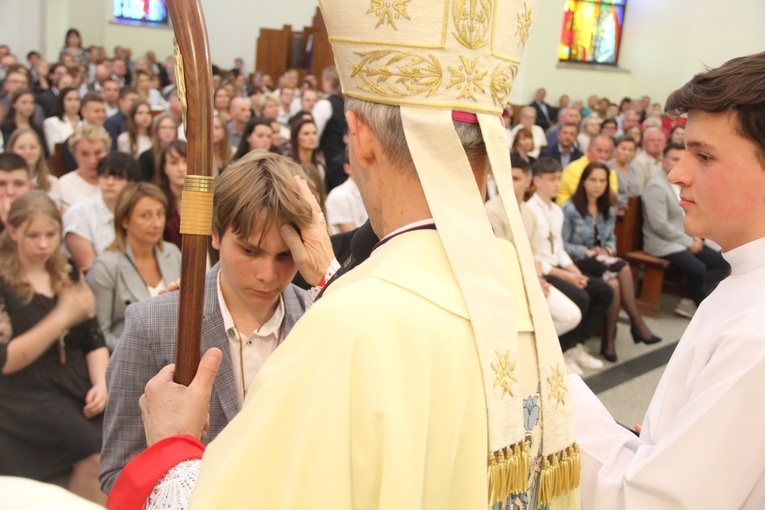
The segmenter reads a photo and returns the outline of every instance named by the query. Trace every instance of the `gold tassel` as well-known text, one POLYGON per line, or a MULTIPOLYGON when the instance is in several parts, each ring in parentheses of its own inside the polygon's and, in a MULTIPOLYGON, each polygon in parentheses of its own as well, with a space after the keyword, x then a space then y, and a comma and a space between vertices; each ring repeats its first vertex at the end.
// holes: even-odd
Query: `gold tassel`
POLYGON ((528 471, 530 463, 528 456, 528 449, 524 441, 514 445, 508 446, 488 455, 488 481, 489 503, 491 507, 499 502, 505 503, 511 495, 526 492, 528 488, 528 471))
POLYGON ((571 457, 569 457, 568 453, 571 449, 567 448, 560 453, 561 488, 564 494, 571 490, 571 457))
POLYGON ((572 481, 571 488, 572 490, 580 486, 581 466, 581 462, 578 445, 575 442, 571 447, 572 454, 570 455, 572 468, 572 481))
POLYGON ((499 476, 497 488, 497 492, 499 495, 500 501, 504 502, 510 492, 507 484, 508 480, 509 460, 505 455, 504 450, 499 450, 499 454, 497 462, 499 465, 499 476))
POLYGON ((492 507, 498 502, 499 502, 499 498, 497 488, 497 484, 498 470, 497 465, 496 458, 494 454, 489 454, 488 464, 488 468, 489 494, 489 506, 492 507))
POLYGON ((554 500, 563 496, 579 486, 581 469, 578 445, 574 444, 560 452, 549 455, 543 459, 539 488, 539 504, 545 506, 550 506, 554 500))

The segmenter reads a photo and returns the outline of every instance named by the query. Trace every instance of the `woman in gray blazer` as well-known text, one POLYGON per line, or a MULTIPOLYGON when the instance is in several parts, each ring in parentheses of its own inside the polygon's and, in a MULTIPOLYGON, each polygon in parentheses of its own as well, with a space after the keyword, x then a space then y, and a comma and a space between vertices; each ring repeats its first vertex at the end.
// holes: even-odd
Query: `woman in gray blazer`
POLYGON ((113 351, 124 327, 124 315, 128 305, 155 296, 169 284, 180 277, 181 255, 177 247, 171 243, 162 243, 167 203, 164 193, 155 185, 142 182, 127 186, 121 193, 117 201, 114 212, 115 240, 96 260, 87 275, 87 280, 96 297, 98 321, 105 335, 107 346, 113 351))

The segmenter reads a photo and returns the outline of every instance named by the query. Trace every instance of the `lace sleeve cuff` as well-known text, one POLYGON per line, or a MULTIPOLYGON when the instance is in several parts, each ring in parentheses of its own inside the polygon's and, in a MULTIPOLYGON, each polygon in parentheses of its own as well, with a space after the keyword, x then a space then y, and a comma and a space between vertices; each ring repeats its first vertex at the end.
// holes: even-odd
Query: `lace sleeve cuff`
POLYGON ((192 459, 201 459, 204 451, 203 444, 191 435, 177 435, 165 439, 156 443, 145 450, 124 467, 115 484, 109 496, 107 503, 107 508, 117 510, 141 510, 157 484, 174 467, 180 463, 192 459))
POLYGON ((202 461, 199 459, 194 459, 181 462, 171 469, 157 484, 151 492, 144 507, 144 510, 150 510, 173 509, 182 510, 187 508, 197 480, 200 470, 202 461))
POLYGON ((335 257, 333 259, 324 276, 317 286, 315 286, 308 290, 308 293, 313 302, 327 283, 335 274, 341 267, 341 266, 335 257))

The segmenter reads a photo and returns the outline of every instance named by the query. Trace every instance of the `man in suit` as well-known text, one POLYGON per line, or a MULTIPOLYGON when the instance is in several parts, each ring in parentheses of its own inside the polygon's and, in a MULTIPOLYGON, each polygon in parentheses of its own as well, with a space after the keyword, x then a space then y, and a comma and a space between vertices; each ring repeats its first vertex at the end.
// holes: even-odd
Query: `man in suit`
POLYGON ((582 119, 580 111, 576 108, 570 107, 562 108, 557 112, 557 123, 551 126, 546 132, 546 142, 548 146, 554 146, 558 141, 558 133, 561 127, 565 124, 574 124, 578 126, 580 125, 582 119))
POLYGON ((579 159, 584 155, 574 144, 577 138, 578 132, 578 125, 575 123, 570 123, 561 126, 558 132, 557 139, 557 143, 546 147, 540 152, 540 157, 550 157, 557 160, 561 163, 562 168, 567 167, 570 163, 579 159))
POLYGON ((663 171, 653 177, 648 183, 642 193, 643 211, 643 249, 648 254, 667 259, 686 276, 686 287, 685 296, 677 305, 675 313, 685 317, 692 318, 699 304, 729 272, 729 266, 720 253, 705 245, 702 238, 688 234, 683 225, 684 213, 680 205, 679 188, 668 180, 668 174, 683 157, 686 149, 679 144, 668 144, 663 152, 662 165, 663 171))
POLYGON ((540 126, 545 131, 556 122, 557 117, 555 109, 550 105, 544 101, 546 94, 546 89, 540 88, 536 91, 534 99, 530 104, 537 112, 536 121, 536 125, 540 126))
MULTIPOLYGON (((224 360, 214 384, 209 414, 210 423, 205 442, 212 441, 240 410, 249 385, 262 365, 273 351, 285 338, 311 302, 306 292, 290 284, 297 270, 297 265, 279 230, 285 224, 299 226, 304 237, 307 230, 324 226, 314 219, 311 207, 301 196, 294 180, 301 170, 287 159, 255 150, 230 168, 216 181, 213 218, 213 246, 220 251, 220 262, 210 270, 206 278, 202 330, 202 353, 214 346, 223 352, 224 360)), ((110 492, 124 465, 146 447, 144 431, 138 399, 148 381, 166 365, 174 362, 179 311, 179 293, 171 293, 127 307, 125 328, 107 369, 109 404, 105 418, 100 480, 104 491, 110 492)))
POLYGON ((74 80, 71 74, 67 72, 56 76, 53 82, 53 86, 47 90, 37 95, 36 100, 37 105, 43 110, 44 118, 57 116, 61 113, 59 95, 60 91, 67 87, 72 86, 74 80))

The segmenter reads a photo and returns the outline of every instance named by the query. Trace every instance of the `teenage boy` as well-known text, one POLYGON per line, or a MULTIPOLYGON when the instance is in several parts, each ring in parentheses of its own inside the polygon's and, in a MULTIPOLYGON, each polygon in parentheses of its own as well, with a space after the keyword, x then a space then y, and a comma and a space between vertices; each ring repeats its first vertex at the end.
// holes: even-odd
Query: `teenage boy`
POLYGON ((537 191, 528 202, 529 207, 533 210, 537 218, 534 240, 541 259, 542 272, 549 283, 558 289, 576 304, 582 312, 582 320, 576 328, 560 337, 561 347, 564 352, 564 359, 572 372, 581 374, 583 369, 598 369, 604 366, 602 361, 590 355, 586 350, 582 342, 590 337, 601 322, 613 298, 613 289, 601 279, 591 279, 583 275, 565 251, 562 236, 562 229, 564 218, 562 209, 553 201, 560 190, 562 168, 557 160, 550 158, 540 158, 533 166, 533 183, 537 191))
POLYGON ((22 157, 14 153, 8 152, 6 153, 0 153, 0 233, 4 230, 8 212, 11 204, 15 198, 27 192, 31 189, 31 183, 28 166, 22 157))
MULTIPOLYGON (((513 190, 520 209, 521 216, 531 247, 539 280, 552 318, 556 333, 560 336, 574 329, 581 322, 582 314, 577 305, 556 288, 550 285, 546 280, 542 272, 539 251, 534 236, 536 231, 537 221, 536 215, 525 201, 525 195, 531 185, 532 180, 531 167, 528 162, 512 154, 511 159, 513 190)), ((500 197, 496 195, 485 204, 490 223, 496 236, 513 241, 509 222, 504 212, 500 197)))
MULTIPOLYGON (((202 326, 202 353, 214 346, 223 352, 224 360, 214 384, 209 411, 209 423, 205 443, 212 441, 240 410, 251 381, 276 347, 284 340, 311 302, 306 291, 290 284, 297 271, 296 263, 280 232, 282 225, 296 225, 305 233, 305 229, 323 225, 313 219, 312 208, 297 188, 294 177, 301 174, 300 168, 286 158, 255 150, 226 170, 215 183, 213 220, 213 246, 220 251, 220 261, 208 273, 205 284, 204 315, 202 326)), ((138 400, 147 382, 165 366, 174 362, 179 308, 179 293, 173 292, 127 307, 125 328, 107 368, 108 405, 105 416, 100 478, 103 490, 109 494, 124 465, 146 447, 144 429, 138 400)))
POLYGON ((717 242, 731 266, 731 273, 702 303, 673 352, 650 403, 638 435, 618 425, 597 398, 576 375, 567 378, 575 408, 576 435, 582 461, 581 478, 582 508, 630 509, 635 508, 666 509, 672 508, 765 509, 765 411, 761 400, 765 376, 765 256, 765 52, 732 60, 718 68, 702 72, 667 98, 666 111, 679 115, 687 113, 686 152, 669 173, 668 181, 680 187, 679 202, 685 213, 684 226, 688 234, 717 242))

